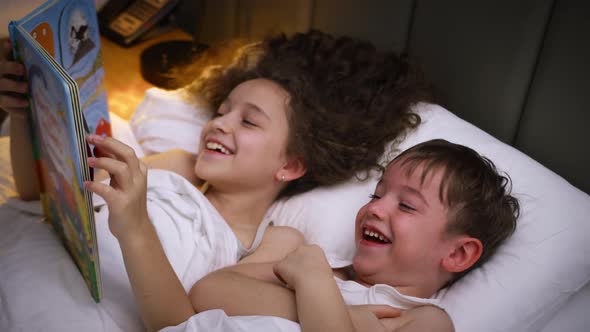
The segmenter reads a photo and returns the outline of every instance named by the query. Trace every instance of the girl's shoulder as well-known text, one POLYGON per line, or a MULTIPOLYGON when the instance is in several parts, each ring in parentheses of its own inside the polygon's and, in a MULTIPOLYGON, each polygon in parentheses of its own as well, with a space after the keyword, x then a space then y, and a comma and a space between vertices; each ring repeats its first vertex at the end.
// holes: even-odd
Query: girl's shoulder
POLYGON ((196 161, 196 156, 190 152, 180 149, 174 149, 164 152, 145 156, 142 160, 148 167, 150 169, 157 169, 170 171, 179 175, 195 186, 200 187, 204 182, 195 175, 194 168, 196 161))

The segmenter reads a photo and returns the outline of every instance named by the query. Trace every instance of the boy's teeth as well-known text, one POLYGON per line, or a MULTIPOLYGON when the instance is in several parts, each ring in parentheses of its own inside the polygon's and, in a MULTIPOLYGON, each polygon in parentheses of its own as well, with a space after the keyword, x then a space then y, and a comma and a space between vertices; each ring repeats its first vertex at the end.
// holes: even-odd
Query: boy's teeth
POLYGON ((218 143, 212 142, 208 142, 206 145, 207 148, 213 150, 219 151, 227 155, 229 152, 225 147, 218 143))
POLYGON ((364 232, 365 235, 369 237, 375 238, 377 241, 377 239, 384 243, 389 243, 390 241, 384 237, 384 236, 372 231, 370 231, 367 229, 365 229, 364 232))

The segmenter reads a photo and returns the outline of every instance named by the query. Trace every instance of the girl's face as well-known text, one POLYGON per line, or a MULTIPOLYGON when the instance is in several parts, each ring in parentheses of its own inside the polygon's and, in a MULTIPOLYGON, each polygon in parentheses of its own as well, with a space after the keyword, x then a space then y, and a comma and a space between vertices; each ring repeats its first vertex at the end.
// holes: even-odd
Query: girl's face
POLYGON ((394 162, 389 165, 369 202, 359 210, 356 221, 356 239, 357 251, 353 261, 355 270, 360 280, 370 284, 381 283, 408 289, 417 286, 430 285, 434 282, 438 282, 441 261, 453 246, 450 237, 445 235, 447 220, 447 207, 440 201, 439 191, 443 170, 431 171, 422 182, 421 178, 423 168, 420 164, 412 173, 408 174, 405 167, 401 167, 399 162, 394 162))
POLYGON ((240 190, 260 190, 270 185, 277 185, 281 177, 280 173, 281 169, 288 161, 286 151, 289 129, 287 115, 288 109, 289 93, 277 84, 267 79, 254 79, 242 83, 234 88, 227 98, 220 106, 214 118, 208 122, 202 131, 198 157, 195 167, 195 172, 198 177, 207 181, 217 189, 240 190))

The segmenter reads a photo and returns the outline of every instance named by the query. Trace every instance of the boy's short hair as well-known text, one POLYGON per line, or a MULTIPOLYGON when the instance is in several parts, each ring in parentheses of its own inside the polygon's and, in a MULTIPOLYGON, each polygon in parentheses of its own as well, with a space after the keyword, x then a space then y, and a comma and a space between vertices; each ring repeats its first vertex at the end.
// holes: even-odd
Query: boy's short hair
POLYGON ((417 145, 405 151, 396 157, 393 162, 401 162, 401 166, 406 166, 409 175, 420 165, 424 166, 421 176, 423 182, 432 171, 443 170, 443 175, 439 191, 439 197, 441 201, 448 209, 448 222, 445 234, 466 234, 482 241, 483 249, 480 259, 468 269, 456 274, 449 284, 455 281, 473 269, 479 267, 490 258, 502 242, 512 235, 516 227, 516 221, 519 215, 519 204, 517 199, 510 195, 511 181, 507 174, 500 175, 493 162, 470 148, 441 139, 435 139, 417 145))

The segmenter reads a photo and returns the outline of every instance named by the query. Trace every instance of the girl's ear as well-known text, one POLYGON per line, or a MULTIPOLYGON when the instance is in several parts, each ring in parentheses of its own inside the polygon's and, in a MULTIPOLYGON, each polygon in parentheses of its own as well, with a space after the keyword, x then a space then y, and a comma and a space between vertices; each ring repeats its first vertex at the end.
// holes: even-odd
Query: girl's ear
POLYGON ((293 157, 288 160, 279 170, 275 176, 277 181, 286 182, 292 181, 297 179, 303 176, 306 172, 306 167, 303 162, 301 158, 297 157, 293 157))
POLYGON ((480 240, 472 237, 464 236, 454 240, 454 245, 451 251, 442 261, 442 267, 448 272, 455 273, 465 271, 478 261, 481 256, 483 250, 483 246, 480 240))

